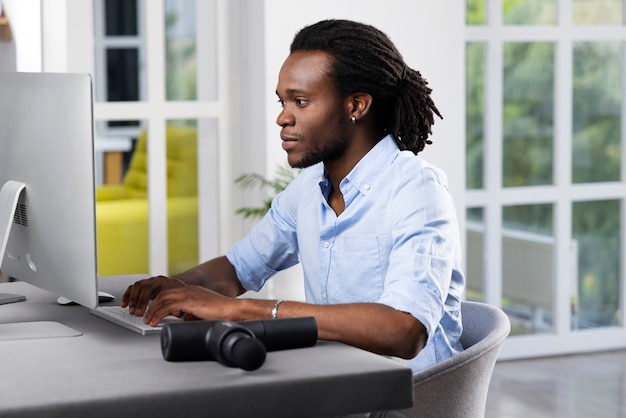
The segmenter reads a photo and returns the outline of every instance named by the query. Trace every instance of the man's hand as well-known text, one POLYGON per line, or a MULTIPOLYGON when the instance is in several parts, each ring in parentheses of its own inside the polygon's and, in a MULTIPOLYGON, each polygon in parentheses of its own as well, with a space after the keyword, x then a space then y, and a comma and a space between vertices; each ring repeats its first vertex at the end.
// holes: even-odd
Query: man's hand
POLYGON ((223 319, 236 320, 237 314, 236 306, 240 301, 237 299, 222 295, 207 288, 195 285, 175 288, 161 291, 150 305, 144 319, 146 323, 152 326, 157 326, 166 316, 171 315, 184 318, 185 320, 198 319, 223 319))
POLYGON ((143 316, 150 300, 155 299, 159 293, 165 290, 184 286, 184 283, 169 278, 164 276, 157 276, 150 278, 141 280, 128 287, 122 298, 121 307, 129 307, 129 313, 138 316, 143 316))

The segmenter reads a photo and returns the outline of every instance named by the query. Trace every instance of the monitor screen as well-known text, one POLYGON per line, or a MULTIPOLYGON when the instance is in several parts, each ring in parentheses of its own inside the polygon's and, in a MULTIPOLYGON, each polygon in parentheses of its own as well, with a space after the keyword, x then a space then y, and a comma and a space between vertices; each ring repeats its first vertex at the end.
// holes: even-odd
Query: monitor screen
POLYGON ((0 73, 0 272, 19 281, 24 281, 90 308, 97 306, 97 285, 93 143, 92 90, 91 77, 87 74, 21 73, 0 73))

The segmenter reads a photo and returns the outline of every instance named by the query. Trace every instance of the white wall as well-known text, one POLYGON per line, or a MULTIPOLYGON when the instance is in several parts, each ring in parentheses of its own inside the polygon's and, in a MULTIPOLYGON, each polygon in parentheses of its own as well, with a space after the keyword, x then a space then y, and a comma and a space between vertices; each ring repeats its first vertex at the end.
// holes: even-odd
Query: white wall
MULTIPOLYGON (((464 42, 464 3, 456 0, 347 0, 265 0, 265 59, 265 111, 267 176, 273 176, 276 165, 286 162, 286 155, 280 146, 279 127, 274 123, 279 110, 274 94, 279 70, 289 51, 289 46, 296 32, 305 26, 326 18, 344 18, 371 24, 386 33, 396 45, 409 66, 420 71, 433 90, 433 98, 445 120, 437 120, 433 129, 433 145, 427 147, 420 155, 445 170, 455 200, 460 223, 460 230, 464 232, 465 144, 464 42)), ((269 295, 275 297, 300 297, 299 270, 296 268, 277 277, 269 295)))
POLYGON ((2 0, 6 15, 9 20, 11 27, 13 39, 10 43, 0 43, 0 66, 2 70, 14 70, 26 72, 36 72, 41 71, 42 66, 41 43, 41 23, 40 0, 2 0))

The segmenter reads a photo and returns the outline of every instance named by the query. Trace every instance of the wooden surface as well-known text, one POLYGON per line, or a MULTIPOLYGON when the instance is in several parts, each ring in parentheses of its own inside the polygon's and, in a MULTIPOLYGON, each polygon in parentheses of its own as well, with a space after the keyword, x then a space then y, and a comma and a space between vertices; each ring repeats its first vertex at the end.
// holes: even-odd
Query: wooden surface
POLYGON ((104 152, 104 184, 120 184, 122 179, 123 163, 123 152, 104 152))

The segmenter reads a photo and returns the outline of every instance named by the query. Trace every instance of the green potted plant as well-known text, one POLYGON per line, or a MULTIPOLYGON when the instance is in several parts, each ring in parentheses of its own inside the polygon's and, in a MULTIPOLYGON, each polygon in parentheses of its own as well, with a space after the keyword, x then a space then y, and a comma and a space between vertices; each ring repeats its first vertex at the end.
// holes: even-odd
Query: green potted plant
POLYGON ((300 170, 291 168, 288 164, 284 164, 277 167, 275 176, 269 179, 259 174, 254 173, 250 174, 244 174, 238 177, 235 181, 236 184, 244 189, 252 189, 265 188, 270 190, 271 194, 262 201, 262 206, 254 207, 243 207, 236 210, 236 213, 246 218, 261 218, 267 213, 275 196, 285 189, 289 183, 293 180, 300 170))

